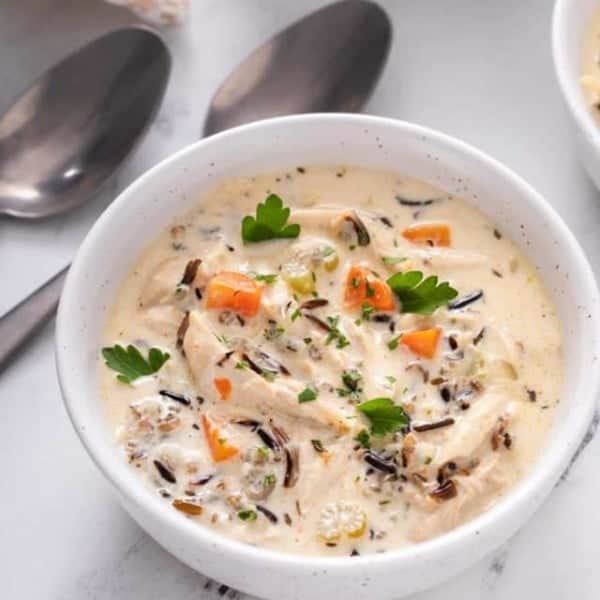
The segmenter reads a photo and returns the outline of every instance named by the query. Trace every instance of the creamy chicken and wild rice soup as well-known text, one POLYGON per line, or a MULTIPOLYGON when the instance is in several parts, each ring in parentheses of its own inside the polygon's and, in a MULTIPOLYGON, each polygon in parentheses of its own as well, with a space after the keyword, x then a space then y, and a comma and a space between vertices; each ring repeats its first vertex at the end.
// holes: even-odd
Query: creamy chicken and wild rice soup
POLYGON ((474 207, 420 181, 391 173, 354 168, 297 167, 286 172, 227 181, 202 198, 194 210, 173 222, 136 262, 116 297, 102 343, 100 381, 107 417, 123 456, 169 510, 239 541, 288 552, 352 556, 398 548, 440 535, 492 507, 521 479, 535 460, 554 416, 562 375, 561 336, 555 309, 535 271, 514 244, 474 207))

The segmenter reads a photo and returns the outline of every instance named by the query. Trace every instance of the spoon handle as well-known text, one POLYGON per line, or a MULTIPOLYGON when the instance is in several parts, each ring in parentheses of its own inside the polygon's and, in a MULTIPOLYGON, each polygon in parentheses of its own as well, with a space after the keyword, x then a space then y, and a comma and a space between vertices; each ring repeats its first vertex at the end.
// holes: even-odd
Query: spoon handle
POLYGON ((68 268, 66 267, 0 318, 0 373, 5 368, 23 344, 38 331, 40 327, 48 321, 56 311, 68 268))

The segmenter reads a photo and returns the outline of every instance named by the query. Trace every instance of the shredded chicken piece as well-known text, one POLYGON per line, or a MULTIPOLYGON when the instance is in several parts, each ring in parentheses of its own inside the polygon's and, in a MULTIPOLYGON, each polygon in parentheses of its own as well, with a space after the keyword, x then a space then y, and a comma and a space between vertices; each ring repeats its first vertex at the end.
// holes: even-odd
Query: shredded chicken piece
POLYGON ((308 403, 299 404, 297 395, 306 387, 292 377, 282 376, 273 381, 268 381, 248 368, 239 368, 238 361, 233 356, 223 362, 220 366, 215 363, 215 357, 224 357, 228 350, 216 337, 210 328, 205 317, 194 310, 190 315, 190 323, 184 339, 183 347, 187 361, 199 390, 208 397, 214 394, 214 379, 226 377, 232 382, 232 392, 227 401, 218 404, 221 413, 254 415, 259 414, 266 418, 284 415, 318 427, 330 428, 339 434, 347 433, 351 430, 345 415, 319 399, 308 403))
POLYGON ((509 479, 506 466, 502 466, 498 459, 498 455, 488 458, 469 475, 459 475, 452 479, 457 489, 456 497, 441 502, 428 498, 419 502, 420 506, 426 506, 430 511, 410 533, 410 538, 414 541, 424 541, 456 527, 481 512, 482 505, 486 511, 498 500, 498 492, 506 486, 509 479))

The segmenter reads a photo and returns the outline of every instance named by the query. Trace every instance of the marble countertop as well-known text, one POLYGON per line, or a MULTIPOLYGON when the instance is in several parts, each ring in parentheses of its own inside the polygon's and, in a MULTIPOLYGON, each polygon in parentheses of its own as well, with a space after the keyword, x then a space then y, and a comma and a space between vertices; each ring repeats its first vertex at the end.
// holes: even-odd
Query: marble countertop
MULTIPOLYGON (((581 243, 600 275, 600 198, 577 162, 552 68, 550 49, 550 0, 483 2, 476 0, 431 1, 387 0, 381 2, 392 16, 396 32, 391 55, 380 84, 367 108, 367 112, 418 122, 462 138, 495 156, 527 179, 555 206, 581 243)), ((242 598, 237 593, 207 580, 168 555, 126 515, 74 435, 61 401, 54 368, 52 324, 0 378, 0 454, 3 464, 0 480, 0 578, 3 598, 65 600, 191 599, 242 598)), ((200 138, 209 97, 224 76, 252 48, 297 17, 324 3, 320 0, 298 0, 286 3, 269 0, 195 0, 190 20, 183 28, 165 32, 174 57, 173 76, 162 108, 147 137, 112 186, 90 204, 66 216, 32 224, 0 218, 0 314, 69 261, 90 226, 112 198, 141 173, 172 152, 200 138)), ((501 600, 529 598, 593 600, 599 597, 598 543, 600 524, 598 517, 600 436, 595 436, 596 419, 576 460, 534 518, 504 547, 460 576, 438 588, 416 595, 413 600, 501 600)), ((0 111, 21 88, 55 60, 104 31, 135 20, 129 13, 94 0, 22 0, 0 4, 0 111)))

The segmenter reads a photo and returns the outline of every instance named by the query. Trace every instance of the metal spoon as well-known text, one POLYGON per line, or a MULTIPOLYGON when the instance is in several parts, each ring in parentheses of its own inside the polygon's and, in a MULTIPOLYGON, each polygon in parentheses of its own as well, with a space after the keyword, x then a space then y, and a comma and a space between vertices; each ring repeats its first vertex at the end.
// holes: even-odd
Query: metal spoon
POLYGON ((268 117, 309 112, 353 112, 361 110, 373 91, 386 61, 392 37, 392 26, 385 11, 374 3, 366 0, 343 0, 327 6, 297 21, 250 54, 227 78, 213 97, 204 126, 204 134, 208 135, 248 122, 268 117))
POLYGON ((168 49, 157 34, 143 28, 126 28, 105 35, 85 46, 49 70, 18 98, 0 119, 0 213, 26 218, 37 218, 58 214, 88 201, 111 176, 139 141, 155 114, 162 99, 170 72, 170 57, 168 49))
MULTIPOLYGON (((391 41, 391 25, 385 12, 374 3, 364 0, 342 0, 311 14, 289 27, 257 49, 233 71, 213 97, 204 128, 205 135, 260 118, 293 113, 333 111, 359 111, 368 100, 386 61, 391 41)), ((0 372, 19 348, 55 311, 67 269, 37 290, 0 319, 0 372)), ((2 171, 2 138, 0 134, 0 178, 2 171)), ((63 103, 69 99, 63 96, 63 103)))
MULTIPOLYGON (((114 173, 140 140, 158 110, 168 81, 171 61, 169 51, 159 36, 150 30, 139 28, 126 28, 109 33, 90 43, 49 70, 16 100, 0 119, 0 214, 32 219, 61 213, 89 200, 114 173)), ((67 271, 67 267, 48 282, 0 318, 0 370, 32 334, 55 313, 67 271)))

